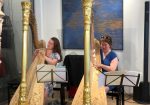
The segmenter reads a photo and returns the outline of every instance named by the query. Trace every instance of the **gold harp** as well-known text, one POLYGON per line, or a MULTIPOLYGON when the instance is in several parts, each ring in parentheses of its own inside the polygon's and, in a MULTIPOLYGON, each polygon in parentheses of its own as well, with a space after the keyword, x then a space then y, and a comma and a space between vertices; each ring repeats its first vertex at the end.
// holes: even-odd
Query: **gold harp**
POLYGON ((32 39, 35 49, 44 48, 46 48, 46 42, 43 40, 39 40, 38 35, 37 28, 37 24, 35 16, 33 12, 32 11, 31 9, 30 12, 30 17, 29 24, 31 29, 32 35, 32 39))
POLYGON ((44 84, 42 83, 37 83, 36 71, 36 67, 39 63, 40 64, 44 63, 44 59, 43 54, 44 56, 45 52, 44 50, 40 50, 41 53, 37 54, 37 55, 29 68, 29 69, 26 73, 27 67, 27 52, 28 46, 27 48, 28 39, 28 35, 29 21, 30 23, 30 24, 33 36, 33 41, 35 48, 45 48, 45 42, 43 41, 39 41, 38 38, 36 24, 35 18, 33 14, 31 14, 31 3, 26 1, 25 1, 21 3, 22 5, 23 25, 23 38, 22 61, 22 74, 21 81, 20 85, 13 96, 9 104, 10 105, 43 105, 44 103, 44 84))
POLYGON ((96 63, 94 62, 101 63, 100 56, 100 45, 98 40, 94 39, 94 25, 92 21, 93 21, 92 14, 92 6, 93 0, 83 0, 83 6, 84 24, 84 75, 81 81, 74 98, 72 104, 73 105, 107 105, 106 95, 105 91, 105 87, 104 86, 100 87, 98 85, 98 80, 100 72, 94 67, 93 68, 92 64, 96 63), (95 52, 94 54, 92 53, 95 48, 95 52))

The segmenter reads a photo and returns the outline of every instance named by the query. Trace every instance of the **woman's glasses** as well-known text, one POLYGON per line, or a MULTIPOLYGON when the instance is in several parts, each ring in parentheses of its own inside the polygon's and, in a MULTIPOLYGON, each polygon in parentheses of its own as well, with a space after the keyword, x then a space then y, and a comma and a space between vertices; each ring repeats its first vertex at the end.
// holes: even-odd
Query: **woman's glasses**
POLYGON ((108 36, 101 36, 101 39, 110 39, 110 37, 108 36))
POLYGON ((106 35, 105 36, 101 36, 101 42, 102 40, 110 44, 111 46, 112 44, 112 40, 110 36, 106 35))

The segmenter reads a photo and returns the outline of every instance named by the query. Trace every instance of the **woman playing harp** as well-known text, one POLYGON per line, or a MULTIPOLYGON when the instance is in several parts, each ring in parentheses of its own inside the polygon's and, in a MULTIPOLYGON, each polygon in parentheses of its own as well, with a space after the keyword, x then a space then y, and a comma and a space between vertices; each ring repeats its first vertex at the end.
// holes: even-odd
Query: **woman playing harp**
MULTIPOLYGON (((102 36, 100 40, 101 42, 101 48, 100 52, 101 56, 101 62, 100 64, 96 64, 95 66, 96 68, 101 70, 101 68, 103 73, 113 71, 115 71, 118 65, 118 59, 116 54, 113 50, 112 52, 112 38, 107 34, 103 36, 102 36)), ((115 87, 113 86, 108 86, 110 87, 106 87, 106 92, 108 92, 108 91, 113 89, 115 87)))
MULTIPOLYGON (((86 53, 87 48, 86 43, 87 45, 86 40, 87 32, 90 31, 88 34, 90 34, 90 43, 91 41, 90 47, 90 51, 92 55, 89 56, 91 56, 90 65, 90 75, 89 79, 90 79, 89 87, 87 89, 86 86, 85 87, 87 81, 84 81, 87 79, 84 79, 89 77, 84 77, 85 76, 87 75, 86 70, 85 68, 84 72, 85 70, 85 75, 83 77, 81 81, 77 91, 73 100, 72 105, 103 105, 107 105, 106 96, 105 87, 103 86, 99 87, 99 83, 98 83, 100 72, 100 71, 96 69, 94 65, 97 64, 101 64, 100 55, 100 44, 98 40, 94 39, 94 29, 93 16, 92 19, 91 17, 91 13, 86 12, 86 9, 90 9, 88 7, 86 8, 87 3, 86 5, 82 4, 85 6, 84 15, 84 23, 85 37, 85 41, 84 46, 85 44, 85 50, 84 50, 86 53), (91 22, 90 22, 87 20, 90 16, 91 20, 93 21, 91 22), (90 92, 88 95, 86 92, 90 91, 90 92), (88 30, 88 25, 89 25, 90 30, 88 30), (89 24, 91 25, 87 24, 88 22, 92 24, 89 24), (94 54, 93 52, 94 50, 94 54)), ((85 53, 84 58, 87 57, 85 53)), ((86 63, 83 65, 86 66, 86 63)), ((85 63, 85 60, 84 61, 85 63)))

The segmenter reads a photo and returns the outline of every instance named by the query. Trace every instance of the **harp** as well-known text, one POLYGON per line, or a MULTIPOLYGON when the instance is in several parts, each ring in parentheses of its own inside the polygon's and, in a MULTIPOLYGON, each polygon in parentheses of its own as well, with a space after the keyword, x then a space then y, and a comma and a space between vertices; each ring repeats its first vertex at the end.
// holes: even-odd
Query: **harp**
POLYGON ((44 57, 43 57, 45 54, 45 50, 43 49, 40 50, 40 53, 38 53, 34 60, 29 68, 29 69, 26 73, 27 67, 27 48, 28 36, 28 32, 29 22, 32 31, 33 37, 33 41, 35 48, 45 48, 45 43, 43 40, 39 41, 38 38, 36 23, 35 17, 34 16, 31 11, 31 3, 27 1, 25 1, 21 3, 22 5, 23 25, 23 38, 22 61, 22 73, 21 82, 15 93, 12 98, 9 104, 10 105, 43 105, 44 103, 44 84, 42 83, 37 83, 36 70, 37 65, 40 64, 44 63, 44 57))
POLYGON ((97 63, 101 63, 100 56, 100 44, 98 40, 94 39, 94 20, 92 14, 92 4, 93 0, 83 0, 83 6, 84 24, 84 75, 81 81, 74 98, 72 104, 73 105, 107 105, 106 97, 105 88, 104 86, 99 87, 98 80, 100 73, 96 68, 92 66, 93 64, 97 62, 97 63), (93 51, 93 50, 95 50, 94 54, 93 51))
POLYGON ((37 49, 42 48, 46 48, 46 42, 43 40, 39 40, 38 35, 37 28, 37 24, 35 16, 32 10, 30 10, 30 16, 29 20, 30 18, 29 23, 31 29, 32 35, 32 40, 35 48, 37 49))

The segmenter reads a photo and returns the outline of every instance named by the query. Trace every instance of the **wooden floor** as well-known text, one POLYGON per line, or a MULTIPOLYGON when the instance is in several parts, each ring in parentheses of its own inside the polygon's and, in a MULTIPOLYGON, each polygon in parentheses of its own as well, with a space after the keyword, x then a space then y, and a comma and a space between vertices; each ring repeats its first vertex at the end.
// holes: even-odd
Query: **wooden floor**
MULTIPOLYGON (((132 96, 126 95, 125 94, 125 98, 126 102, 125 100, 125 105, 150 105, 150 104, 138 104, 137 102, 133 101, 132 96)), ((116 100, 114 97, 112 100, 112 97, 107 97, 107 99, 108 105, 116 105, 116 100)), ((60 102, 59 96, 60 98, 59 93, 60 92, 55 91, 53 100, 51 97, 49 100, 49 101, 54 100, 56 101, 57 99, 57 103, 59 101, 60 102)), ((72 101, 72 99, 68 98, 67 93, 66 94, 66 99, 67 105, 71 105, 72 101)), ((53 104, 48 104, 51 105, 53 104)), ((58 105, 60 105, 59 103, 58 105)), ((56 105, 57 105, 57 104, 56 103, 56 105)))
MULTIPOLYGON (((150 105, 150 104, 139 104, 131 99, 130 99, 126 101, 125 100, 125 105, 150 105)), ((107 98, 108 104, 109 105, 116 105, 115 97, 113 100, 109 97, 107 98)), ((72 99, 66 99, 67 104, 65 105, 71 105, 72 101, 72 99)), ((52 99, 55 101, 57 100, 57 102, 58 103, 59 103, 60 104, 57 104, 54 105, 59 105, 61 104, 60 103, 58 100, 58 99, 52 99)), ((47 104, 49 105, 53 105, 54 104, 47 104)), ((125 96, 125 98, 126 98, 126 97, 125 96)))
MULTIPOLYGON (((150 105, 150 104, 138 104, 137 102, 133 101, 132 96, 130 99, 125 101, 125 105, 150 105)), ((116 102, 115 97, 112 101, 111 97, 107 97, 107 99, 108 105, 116 105, 116 102)), ((125 96, 125 99, 129 98, 127 97, 129 96, 125 96)))
MULTIPOLYGON (((50 96, 48 100, 49 104, 47 105, 61 105, 60 102, 60 96, 59 91, 54 91, 54 98, 51 97, 50 96)), ((126 105, 150 105, 150 104, 138 104, 137 102, 133 101, 132 96, 125 95, 125 101, 126 99, 125 104, 126 105)), ((108 105, 116 105, 116 100, 114 97, 112 100, 112 97, 107 97, 107 99, 108 105)), ((72 101, 72 99, 68 98, 67 93, 66 91, 66 102, 67 104, 65 105, 71 105, 72 101)), ((0 104, 1 105, 8 105, 8 102, 6 101, 1 103, 0 104)))

